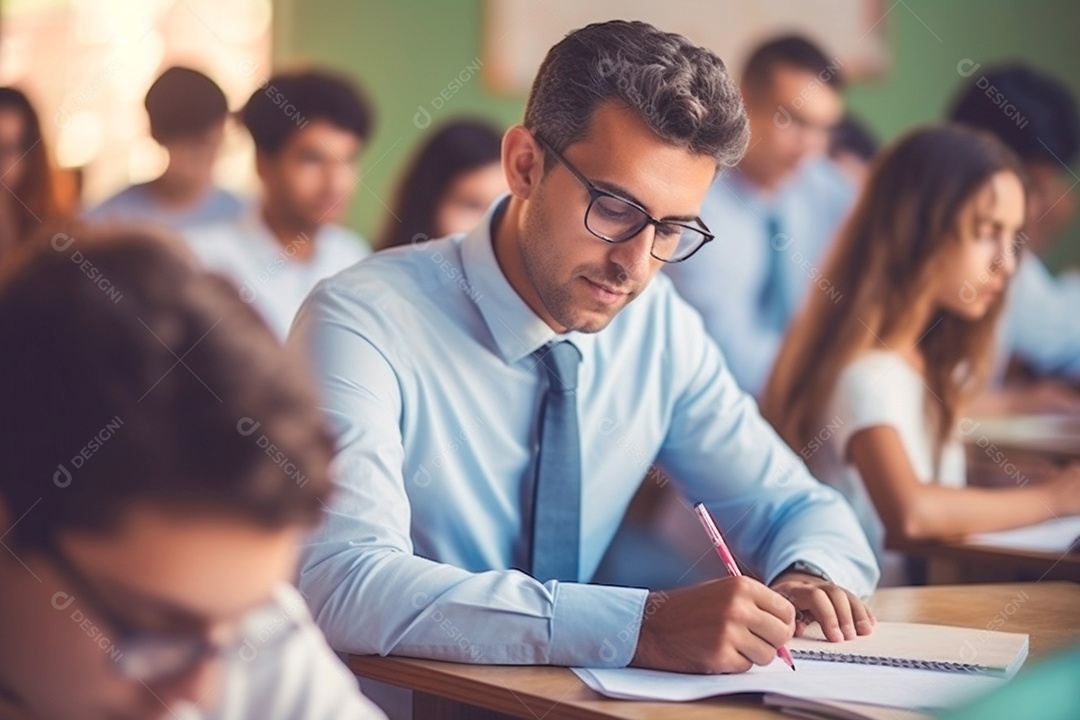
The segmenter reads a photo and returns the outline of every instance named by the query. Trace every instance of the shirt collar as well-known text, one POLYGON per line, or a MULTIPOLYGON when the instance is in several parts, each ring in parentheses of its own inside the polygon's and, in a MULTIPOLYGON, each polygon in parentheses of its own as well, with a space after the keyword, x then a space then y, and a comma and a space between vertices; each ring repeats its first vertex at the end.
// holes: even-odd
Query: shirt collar
POLYGON ((480 311, 505 362, 512 364, 528 356, 549 342, 567 340, 573 343, 586 360, 589 356, 597 334, 573 331, 559 335, 526 304, 504 275, 495 256, 493 244, 494 229, 508 207, 509 195, 497 200, 489 209, 483 221, 462 240, 461 251, 463 273, 472 289, 471 295, 480 311))

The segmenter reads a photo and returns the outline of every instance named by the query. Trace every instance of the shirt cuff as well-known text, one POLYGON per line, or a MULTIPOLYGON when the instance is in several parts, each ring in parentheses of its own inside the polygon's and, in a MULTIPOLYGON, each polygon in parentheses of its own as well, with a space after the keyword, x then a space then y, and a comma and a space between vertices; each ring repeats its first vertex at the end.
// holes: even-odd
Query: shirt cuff
POLYGON ((875 562, 869 565, 860 565, 857 558, 845 558, 838 561, 834 553, 813 548, 795 548, 775 563, 775 569, 767 575, 770 585, 783 572, 790 568, 793 563, 800 561, 816 566, 826 573, 832 583, 864 599, 869 597, 874 592, 879 576, 879 571, 875 562))
POLYGON ((554 606, 550 660, 552 665, 572 667, 619 668, 628 666, 635 653, 645 606, 649 591, 644 589, 554 582, 554 606))

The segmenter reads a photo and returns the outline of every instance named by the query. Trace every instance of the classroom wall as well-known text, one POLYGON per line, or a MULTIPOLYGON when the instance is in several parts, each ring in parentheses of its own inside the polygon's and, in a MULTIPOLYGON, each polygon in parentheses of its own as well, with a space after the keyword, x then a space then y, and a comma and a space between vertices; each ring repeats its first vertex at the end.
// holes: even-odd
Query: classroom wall
MULTIPOLYGON (((503 124, 519 121, 524 98, 496 98, 485 90, 480 73, 483 0, 274 0, 274 56, 276 64, 321 63, 345 70, 361 80, 379 107, 377 134, 360 167, 357 199, 350 213, 351 223, 374 240, 392 202, 394 180, 424 131, 413 120, 422 105, 431 116, 432 125, 461 114, 483 116, 503 124)), ((852 108, 886 141, 912 125, 938 119, 962 80, 957 65, 969 73, 973 64, 1020 58, 1061 76, 1080 97, 1080 45, 1074 35, 1080 24, 1080 3, 1069 0, 887 0, 884 23, 892 44, 892 68, 879 78, 852 85, 847 94, 852 108)), ((1080 264, 1080 223, 1050 256, 1051 265, 1080 264)))

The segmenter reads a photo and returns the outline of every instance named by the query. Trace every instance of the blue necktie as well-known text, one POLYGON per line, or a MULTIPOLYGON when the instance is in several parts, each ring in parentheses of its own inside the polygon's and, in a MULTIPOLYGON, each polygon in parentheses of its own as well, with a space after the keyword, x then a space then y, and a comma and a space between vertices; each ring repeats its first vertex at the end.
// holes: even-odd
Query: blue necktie
POLYGON ((779 217, 771 213, 766 222, 767 244, 766 252, 767 260, 767 273, 759 300, 759 307, 767 328, 783 332, 788 322, 788 306, 783 275, 783 264, 786 259, 787 236, 783 234, 779 217))
POLYGON ((535 475, 530 566, 532 576, 542 582, 554 580, 578 582, 581 497, 581 457, 576 396, 578 368, 581 357, 577 348, 566 340, 545 346, 536 352, 540 365, 546 372, 548 383, 540 418, 540 444, 535 475))

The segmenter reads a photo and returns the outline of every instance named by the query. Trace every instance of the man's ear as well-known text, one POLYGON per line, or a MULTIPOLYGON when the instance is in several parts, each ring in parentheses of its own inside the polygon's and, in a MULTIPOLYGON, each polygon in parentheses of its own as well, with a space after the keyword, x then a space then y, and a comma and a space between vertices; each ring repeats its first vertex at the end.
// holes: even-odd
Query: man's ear
POLYGON ((526 199, 535 192, 543 176, 544 164, 544 153, 530 131, 520 125, 512 126, 505 134, 502 143, 502 164, 511 194, 520 199, 526 199))

